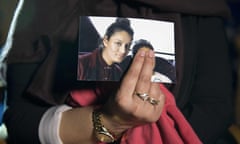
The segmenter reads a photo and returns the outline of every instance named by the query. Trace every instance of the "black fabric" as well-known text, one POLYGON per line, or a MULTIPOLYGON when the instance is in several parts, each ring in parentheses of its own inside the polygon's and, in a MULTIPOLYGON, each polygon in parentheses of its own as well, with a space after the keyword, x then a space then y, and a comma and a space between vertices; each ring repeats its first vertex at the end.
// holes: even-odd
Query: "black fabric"
MULTIPOLYGON (((146 9, 146 6, 151 7, 153 11, 174 13, 174 12, 178 13, 194 15, 207 16, 220 16, 227 17, 231 14, 225 10, 228 9, 228 8, 225 0, 203 0, 199 1, 195 0, 184 0, 180 1, 176 0, 171 0, 167 1, 163 0, 147 0, 149 1, 141 0, 125 0, 125 1, 127 5, 123 4, 124 6, 121 8, 124 10, 125 5, 126 7, 131 6, 132 9, 138 9, 141 14, 145 14, 149 12, 149 9, 146 9)), ((126 14, 130 11, 122 11, 126 14)))
POLYGON ((7 2, 4 0, 0 0, 0 47, 1 49, 4 44, 7 37, 8 32, 10 25, 10 23, 12 19, 14 11, 17 1, 18 0, 8 0, 7 2))
POLYGON ((205 144, 210 144, 215 143, 219 136, 221 136, 227 128, 231 120, 232 107, 231 106, 232 86, 231 71, 228 54, 228 49, 225 37, 221 16, 228 15, 228 10, 223 0, 214 1, 209 1, 205 3, 206 9, 201 5, 197 6, 190 0, 184 3, 168 1, 130 1, 104 0, 100 1, 94 0, 83 1, 75 0, 68 1, 62 0, 52 1, 25 0, 25 4, 21 13, 14 38, 13 46, 8 58, 8 76, 9 108, 5 115, 5 121, 8 128, 11 144, 18 143, 31 144, 39 143, 38 136, 38 125, 42 115, 50 106, 63 103, 70 90, 76 88, 95 87, 97 83, 86 83, 76 81, 77 70, 78 38, 78 33, 79 15, 93 15, 116 16, 139 17, 174 21, 176 30, 177 76, 177 84, 169 86, 176 97, 177 103, 179 107, 185 115, 199 136, 205 144), (212 9, 215 5, 217 8, 212 9))
POLYGON ((233 95, 231 63, 229 55, 229 50, 224 31, 223 22, 217 18, 200 18, 184 16, 182 20, 185 47, 184 48, 184 56, 183 74, 180 89, 176 101, 183 112, 204 143, 214 143, 218 136, 222 135, 223 131, 227 128, 231 121, 233 112, 232 105, 232 99, 233 95), (205 136, 206 128, 209 133, 205 136), (226 119, 223 121, 220 119, 226 119))
POLYGON ((24 143, 28 144, 32 143, 36 144, 40 143, 38 139, 38 126, 43 113, 50 107, 44 104, 46 103, 42 103, 37 100, 31 99, 31 100, 23 98, 22 95, 25 95, 26 85, 31 82, 33 76, 37 68, 38 64, 16 64, 12 64, 8 65, 7 81, 8 83, 7 89, 8 107, 9 107, 5 113, 4 117, 4 121, 7 126, 7 128, 9 135, 6 143, 12 144, 19 143, 24 143), (26 138, 26 133, 27 135, 28 138, 26 138))
POLYGON ((11 108, 7 109, 5 113, 4 120, 5 125, 6 123, 8 134, 7 143, 12 144, 23 144, 21 143, 30 144, 40 144, 38 136, 38 129, 41 118, 43 114, 49 107, 41 105, 37 104, 39 103, 30 102, 28 100, 24 101, 18 102, 15 105, 11 105, 11 108))

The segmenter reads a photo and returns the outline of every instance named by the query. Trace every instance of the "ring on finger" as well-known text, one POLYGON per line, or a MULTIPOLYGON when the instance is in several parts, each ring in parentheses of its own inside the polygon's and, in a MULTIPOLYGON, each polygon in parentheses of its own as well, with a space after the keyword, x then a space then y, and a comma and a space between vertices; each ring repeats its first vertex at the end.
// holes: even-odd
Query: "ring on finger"
POLYGON ((148 100, 149 96, 147 93, 140 93, 135 91, 135 95, 136 95, 144 101, 148 100))
POLYGON ((148 97, 147 100, 150 104, 154 105, 154 106, 159 104, 160 101, 155 99, 151 97, 148 97))

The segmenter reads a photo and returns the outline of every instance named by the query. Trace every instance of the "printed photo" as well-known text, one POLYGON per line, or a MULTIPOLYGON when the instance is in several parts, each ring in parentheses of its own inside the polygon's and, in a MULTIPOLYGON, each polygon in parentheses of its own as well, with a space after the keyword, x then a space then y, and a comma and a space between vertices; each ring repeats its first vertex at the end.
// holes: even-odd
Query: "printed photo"
POLYGON ((176 83, 175 54, 175 47, 174 22, 157 20, 136 18, 116 17, 85 16, 80 16, 79 29, 79 45, 78 56, 77 75, 77 79, 83 81, 119 81, 128 69, 134 56, 139 49, 153 50, 155 52, 156 62, 152 78, 152 82, 171 83, 176 83))

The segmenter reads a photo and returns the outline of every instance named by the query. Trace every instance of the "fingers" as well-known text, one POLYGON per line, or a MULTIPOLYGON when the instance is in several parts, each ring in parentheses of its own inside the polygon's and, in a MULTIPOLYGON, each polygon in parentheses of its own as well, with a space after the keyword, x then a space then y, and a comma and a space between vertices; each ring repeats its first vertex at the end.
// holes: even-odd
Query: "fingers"
MULTIPOLYGON (((160 116, 162 112, 165 102, 165 96, 161 91, 159 85, 159 83, 151 83, 150 89, 149 90, 148 96, 146 100, 144 100, 136 94, 134 94, 133 98, 134 100, 137 104, 137 106, 134 112, 132 113, 136 119, 138 119, 140 123, 145 123, 154 122, 159 119, 160 116)), ((143 92, 142 94, 144 94, 143 92)))
MULTIPOLYGON (((123 94, 129 95, 129 92, 132 92, 132 95, 135 90, 142 90, 138 92, 148 92, 151 84, 151 78, 153 71, 153 70, 155 63, 155 59, 154 52, 151 50, 148 51, 144 50, 139 50, 137 54, 135 56, 132 63, 130 68, 129 69, 122 82, 122 89, 124 89, 123 94), (125 90, 125 94, 124 92, 125 90)), ((120 89, 121 91, 121 88, 120 89)))
POLYGON ((143 64, 141 71, 139 75, 138 81, 136 85, 135 90, 140 93, 148 93, 151 85, 151 78, 153 71, 155 58, 154 56, 154 52, 152 51, 148 51, 146 54, 144 63, 143 64))
POLYGON ((151 82, 151 77, 153 73, 153 69, 155 65, 155 59, 154 52, 150 50, 149 51, 143 50, 139 50, 135 56, 129 69, 123 79, 119 90, 115 98, 117 102, 113 105, 120 109, 119 110, 118 116, 115 117, 120 117, 120 119, 127 120, 132 119, 137 124, 141 123, 152 122, 158 119, 160 115, 161 110, 164 104, 164 100, 162 101, 164 94, 162 97, 160 88, 158 83, 151 82), (146 96, 146 99, 142 98, 146 96))
POLYGON ((158 106, 163 107, 163 106, 165 102, 165 96, 162 92, 160 88, 159 83, 152 83, 152 84, 149 91, 149 96, 154 99, 160 102, 156 105, 154 106, 158 106))
POLYGON ((120 92, 123 92, 123 95, 129 95, 129 93, 132 93, 135 89, 135 87, 138 81, 139 75, 141 71, 144 61, 146 53, 146 51, 142 51, 140 50, 135 56, 132 62, 130 67, 127 72, 126 75, 125 75, 120 88, 120 92))

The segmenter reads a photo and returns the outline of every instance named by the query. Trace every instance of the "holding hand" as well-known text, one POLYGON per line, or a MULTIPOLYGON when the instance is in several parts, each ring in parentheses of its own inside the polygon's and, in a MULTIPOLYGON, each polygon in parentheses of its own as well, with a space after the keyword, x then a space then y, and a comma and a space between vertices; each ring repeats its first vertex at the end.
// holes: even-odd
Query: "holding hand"
POLYGON ((154 122, 158 120, 161 114, 165 101, 165 96, 161 91, 159 87, 159 83, 155 83, 151 82, 151 78, 153 70, 155 63, 155 58, 153 50, 139 50, 135 56, 131 65, 122 82, 118 91, 117 92, 115 97, 111 98, 103 108, 103 115, 102 119, 103 125, 117 135, 120 134, 129 128, 136 126, 154 122))

